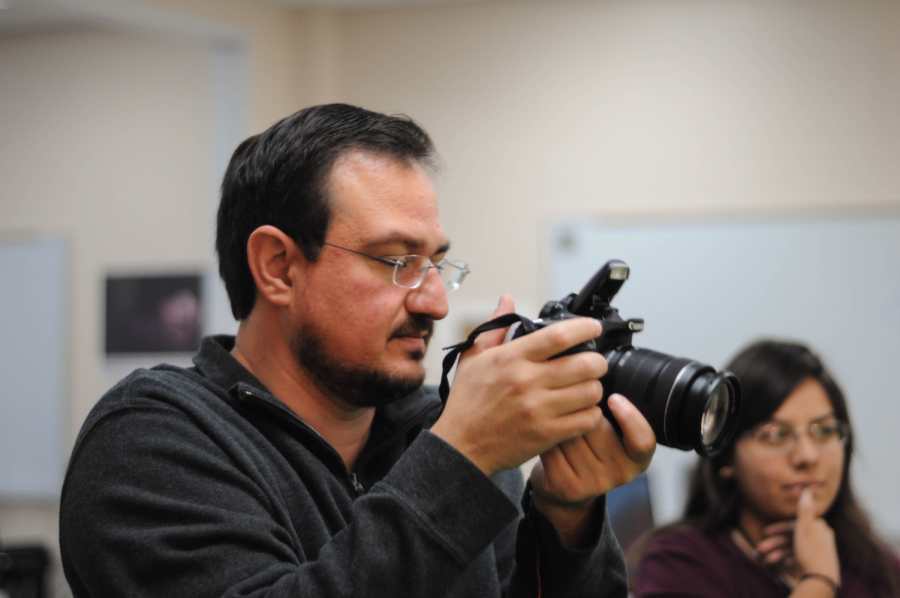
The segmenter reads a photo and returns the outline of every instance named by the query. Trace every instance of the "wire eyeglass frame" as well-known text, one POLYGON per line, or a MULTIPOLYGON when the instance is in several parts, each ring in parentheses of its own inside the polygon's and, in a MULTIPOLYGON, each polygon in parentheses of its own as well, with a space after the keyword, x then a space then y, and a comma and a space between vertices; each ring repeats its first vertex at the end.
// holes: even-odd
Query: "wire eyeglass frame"
POLYGON ((394 260, 365 253, 325 242, 323 244, 373 259, 393 267, 393 283, 398 286, 409 289, 416 289, 422 284, 429 270, 433 268, 437 270, 442 280, 445 290, 449 292, 458 289, 470 271, 466 262, 455 260, 442 259, 436 265, 427 257, 415 255, 407 255, 401 256, 394 260))
POLYGON ((814 422, 806 426, 794 428, 787 424, 776 422, 766 422, 742 434, 742 438, 752 439, 761 446, 776 452, 786 452, 792 450, 796 445, 801 434, 805 433, 817 448, 830 448, 845 445, 850 435, 849 424, 845 421, 834 419, 824 421, 814 422), (776 429, 787 433, 781 438, 775 438, 771 432, 776 429))

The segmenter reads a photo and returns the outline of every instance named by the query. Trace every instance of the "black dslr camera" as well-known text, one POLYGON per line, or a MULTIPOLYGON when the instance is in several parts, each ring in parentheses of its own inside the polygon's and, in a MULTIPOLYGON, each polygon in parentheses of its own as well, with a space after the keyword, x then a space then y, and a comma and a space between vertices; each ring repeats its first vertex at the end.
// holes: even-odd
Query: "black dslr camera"
MULTIPOLYGON (((693 449, 702 456, 713 456, 724 450, 734 433, 740 409, 740 389, 738 379, 729 372, 717 373, 713 367, 685 358, 677 358, 658 352, 632 346, 632 335, 645 327, 642 319, 623 320, 610 302, 629 275, 629 267, 622 261, 614 260, 606 263, 577 295, 572 294, 562 300, 546 303, 534 325, 538 329, 563 320, 580 317, 592 317, 603 322, 603 331, 601 336, 571 348, 557 357, 584 351, 597 351, 608 360, 608 372, 603 379, 604 395, 600 405, 607 418, 620 430, 607 405, 607 398, 614 393, 620 393, 629 399, 650 423, 659 444, 684 450, 693 449)), ((529 333, 518 327, 512 338, 529 333)))

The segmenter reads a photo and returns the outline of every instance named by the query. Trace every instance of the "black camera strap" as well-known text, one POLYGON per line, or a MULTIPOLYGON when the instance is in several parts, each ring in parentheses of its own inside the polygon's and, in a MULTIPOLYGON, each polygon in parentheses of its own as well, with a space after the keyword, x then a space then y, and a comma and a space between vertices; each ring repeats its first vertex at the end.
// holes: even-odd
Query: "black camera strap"
POLYGON ((531 320, 518 314, 513 313, 503 315, 480 325, 471 332, 465 341, 443 349, 450 352, 443 358, 443 371, 439 389, 439 393, 442 403, 446 403, 450 389, 448 375, 460 354, 472 347, 476 339, 481 333, 507 327, 517 322, 520 322, 525 334, 533 332, 537 329, 531 320))

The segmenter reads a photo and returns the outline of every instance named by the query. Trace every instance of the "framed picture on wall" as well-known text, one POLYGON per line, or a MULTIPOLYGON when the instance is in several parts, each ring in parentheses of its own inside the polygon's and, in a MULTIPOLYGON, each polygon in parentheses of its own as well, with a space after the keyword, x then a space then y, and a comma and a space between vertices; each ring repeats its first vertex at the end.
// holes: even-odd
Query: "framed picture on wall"
POLYGON ((106 316, 105 351, 108 356, 154 353, 172 353, 193 352, 199 349, 202 311, 200 274, 141 276, 108 276, 106 280, 106 316))

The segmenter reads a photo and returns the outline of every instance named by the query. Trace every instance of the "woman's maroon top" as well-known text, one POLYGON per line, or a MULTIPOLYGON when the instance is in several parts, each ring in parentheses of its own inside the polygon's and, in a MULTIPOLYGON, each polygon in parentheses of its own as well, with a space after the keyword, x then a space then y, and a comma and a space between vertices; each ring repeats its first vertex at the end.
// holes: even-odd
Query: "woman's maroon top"
MULTIPOLYGON (((645 552, 634 578, 634 598, 785 598, 792 591, 771 567, 767 567, 751 559, 735 544, 728 532, 705 533, 695 529, 679 529, 663 533, 656 537, 645 552)), ((841 568, 841 588, 837 596, 842 598, 887 597, 887 592, 878 578, 845 567, 841 568)), ((894 554, 895 565, 900 569, 900 562, 894 554)))

